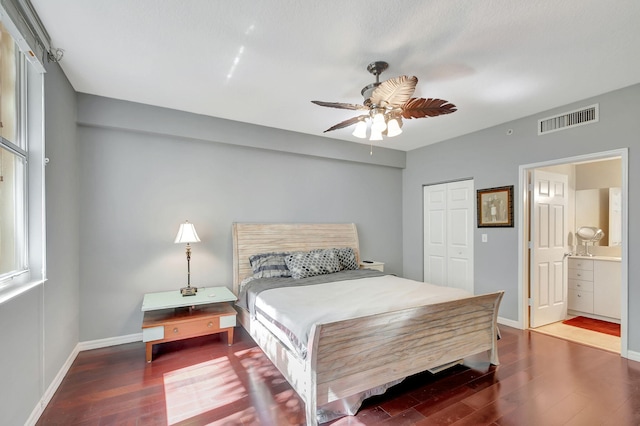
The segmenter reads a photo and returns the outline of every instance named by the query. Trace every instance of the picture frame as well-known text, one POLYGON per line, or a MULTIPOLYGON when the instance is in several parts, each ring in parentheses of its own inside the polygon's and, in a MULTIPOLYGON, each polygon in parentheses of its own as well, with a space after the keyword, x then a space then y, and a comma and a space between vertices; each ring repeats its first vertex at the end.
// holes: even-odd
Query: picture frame
POLYGON ((496 227, 514 227, 513 214, 513 185, 507 186, 490 188, 477 190, 477 224, 478 228, 496 227))

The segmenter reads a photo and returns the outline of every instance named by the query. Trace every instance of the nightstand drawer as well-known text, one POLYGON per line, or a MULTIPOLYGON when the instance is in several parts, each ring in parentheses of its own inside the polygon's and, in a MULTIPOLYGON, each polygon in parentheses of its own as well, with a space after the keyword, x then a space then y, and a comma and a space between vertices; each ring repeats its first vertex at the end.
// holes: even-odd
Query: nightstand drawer
POLYGON ((577 280, 573 279, 569 279, 568 282, 568 287, 570 290, 583 291, 593 292, 593 290, 594 286, 592 281, 577 280))
POLYGON ((568 268, 568 278, 571 279, 587 281, 593 281, 593 270, 584 270, 568 268))
POLYGON ((222 328, 226 328, 235 326, 235 315, 230 316, 207 318, 193 320, 191 321, 183 321, 178 323, 165 325, 164 332, 165 339, 182 338, 200 336, 205 334, 214 333, 222 328), (221 327, 221 322, 226 325, 221 327))

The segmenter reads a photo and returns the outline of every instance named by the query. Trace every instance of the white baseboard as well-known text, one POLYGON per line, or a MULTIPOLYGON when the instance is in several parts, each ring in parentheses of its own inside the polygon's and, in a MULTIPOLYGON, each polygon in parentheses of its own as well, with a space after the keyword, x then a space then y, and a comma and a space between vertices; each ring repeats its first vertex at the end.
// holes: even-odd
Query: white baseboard
POLYGON ((142 333, 137 333, 128 335, 96 340, 81 342, 78 344, 80 351, 102 348, 112 346, 129 343, 142 341, 142 333))
POLYGON ((123 344, 142 341, 142 333, 135 333, 135 334, 83 342, 78 343, 69 356, 51 383, 25 423, 25 426, 34 426, 37 422, 48 404, 60 385, 76 358, 78 354, 82 351, 101 348, 123 344))
POLYGON ((627 352, 627 358, 634 361, 640 362, 640 352, 637 352, 629 350, 627 352))
POLYGON ((498 324, 499 324, 511 327, 518 329, 523 329, 522 325, 517 321, 516 321, 501 317, 498 317, 497 320, 498 324))
POLYGON ((80 351, 78 343, 73 350, 51 383, 25 423, 25 426, 31 426, 35 425, 60 385, 80 351))

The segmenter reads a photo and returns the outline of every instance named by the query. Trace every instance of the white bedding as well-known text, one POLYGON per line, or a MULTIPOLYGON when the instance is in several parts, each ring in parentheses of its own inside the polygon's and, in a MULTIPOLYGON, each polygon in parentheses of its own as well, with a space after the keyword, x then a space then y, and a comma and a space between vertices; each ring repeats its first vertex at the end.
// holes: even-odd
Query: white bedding
POLYGON ((473 295, 461 289, 437 286, 430 284, 406 279, 390 275, 383 276, 333 282, 315 285, 287 287, 267 290, 260 293, 256 300, 256 318, 286 345, 301 357, 305 358, 308 339, 313 324, 330 322, 384 312, 460 299, 473 295), (289 335, 262 315, 260 310, 296 335, 300 345, 295 344, 296 338, 291 339, 289 335))

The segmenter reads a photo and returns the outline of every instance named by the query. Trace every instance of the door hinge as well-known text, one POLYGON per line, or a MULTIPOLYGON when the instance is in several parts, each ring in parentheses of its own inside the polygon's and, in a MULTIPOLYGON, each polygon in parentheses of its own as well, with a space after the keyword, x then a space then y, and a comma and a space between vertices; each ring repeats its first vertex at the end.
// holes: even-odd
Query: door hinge
POLYGON ((528 247, 529 249, 533 249, 534 248, 533 241, 529 241, 528 243, 528 247))
POLYGON ((533 306, 533 300, 532 298, 528 298, 528 306, 533 306))

